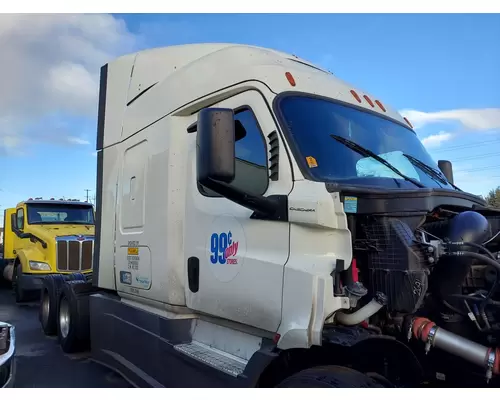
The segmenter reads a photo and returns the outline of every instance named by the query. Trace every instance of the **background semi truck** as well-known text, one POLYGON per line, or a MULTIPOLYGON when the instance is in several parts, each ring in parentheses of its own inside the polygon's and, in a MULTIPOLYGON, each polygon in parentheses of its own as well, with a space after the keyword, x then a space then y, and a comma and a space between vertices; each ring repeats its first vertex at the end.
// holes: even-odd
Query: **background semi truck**
POLYGON ((500 211, 488 207, 483 200, 454 186, 451 163, 432 159, 405 118, 376 97, 350 85, 321 68, 295 56, 263 48, 229 44, 199 44, 153 49, 119 57, 101 68, 98 131, 96 234, 92 283, 75 274, 69 279, 53 274, 44 280, 40 318, 45 333, 57 336, 65 353, 91 349, 92 358, 120 372, 136 386, 272 386, 293 387, 462 385, 475 386, 497 385, 500 369, 498 295, 500 235, 500 211))
POLYGON ((85 202, 53 199, 47 200, 38 198, 19 202, 15 208, 7 208, 4 213, 4 233, 3 278, 11 282, 18 302, 24 301, 40 293, 43 278, 49 274, 61 274, 66 275, 77 272, 89 275, 92 269, 94 242, 94 210, 92 204, 85 202))

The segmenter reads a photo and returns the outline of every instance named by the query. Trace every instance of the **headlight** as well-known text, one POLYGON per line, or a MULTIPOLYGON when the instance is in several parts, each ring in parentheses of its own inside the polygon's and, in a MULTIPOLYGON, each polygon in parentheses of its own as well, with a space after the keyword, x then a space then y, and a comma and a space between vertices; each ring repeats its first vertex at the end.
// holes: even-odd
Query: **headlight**
POLYGON ((49 270, 50 272, 50 268, 49 264, 43 262, 31 261, 29 262, 30 266, 31 271, 32 270, 45 271, 49 270))

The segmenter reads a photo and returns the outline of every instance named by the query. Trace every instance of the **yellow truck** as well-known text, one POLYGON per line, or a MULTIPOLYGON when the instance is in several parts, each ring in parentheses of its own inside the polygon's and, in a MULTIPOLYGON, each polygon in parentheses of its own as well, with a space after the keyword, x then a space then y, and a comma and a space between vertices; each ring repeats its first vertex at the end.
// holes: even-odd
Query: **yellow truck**
POLYGON ((94 245, 94 209, 92 203, 69 200, 43 200, 38 198, 20 202, 15 208, 6 209, 4 213, 4 241, 2 274, 4 279, 11 282, 15 293, 17 302, 23 302, 41 289, 43 278, 50 274, 58 274, 69 275, 73 273, 81 273, 87 276, 92 272, 94 245))

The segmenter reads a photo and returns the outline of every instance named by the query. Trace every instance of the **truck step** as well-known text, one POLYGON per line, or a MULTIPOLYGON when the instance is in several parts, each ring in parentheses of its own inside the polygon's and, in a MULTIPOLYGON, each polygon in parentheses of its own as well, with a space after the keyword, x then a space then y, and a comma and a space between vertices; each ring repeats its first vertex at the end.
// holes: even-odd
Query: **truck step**
POLYGON ((243 359, 213 348, 199 342, 194 341, 190 343, 175 345, 174 348, 178 351, 196 360, 230 375, 236 377, 242 373, 246 367, 247 361, 243 359))

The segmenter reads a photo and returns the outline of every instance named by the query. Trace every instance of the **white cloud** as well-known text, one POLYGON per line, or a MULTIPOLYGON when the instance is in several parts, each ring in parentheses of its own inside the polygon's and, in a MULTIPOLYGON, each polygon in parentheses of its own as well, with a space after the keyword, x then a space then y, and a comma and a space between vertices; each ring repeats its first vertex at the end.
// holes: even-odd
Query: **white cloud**
POLYGON ((428 136, 422 139, 421 141, 426 148, 434 148, 438 147, 444 142, 451 140, 454 136, 452 133, 442 131, 442 132, 428 136))
POLYGON ((64 102, 64 107, 70 111, 81 113, 92 113, 97 107, 95 104, 98 94, 97 77, 95 73, 93 74, 86 68, 83 65, 65 61, 51 69, 44 84, 46 90, 51 96, 54 102, 64 102))
POLYGON ((68 136, 67 139, 69 143, 72 143, 80 145, 89 145, 90 143, 89 141, 81 138, 72 136, 68 136))
POLYGON ((447 122, 452 121, 459 122, 463 127, 473 131, 484 131, 500 129, 500 108, 487 108, 483 109, 461 109, 431 112, 425 112, 409 109, 400 111, 401 114, 409 119, 413 126, 417 129, 429 124, 440 122, 447 122))
POLYGON ((21 146, 38 141, 47 141, 52 143, 82 145, 90 142, 79 137, 80 132, 66 131, 50 124, 57 119, 49 118, 55 114, 62 117, 67 116, 82 116, 95 119, 97 111, 98 80, 100 67, 108 61, 119 55, 133 51, 137 46, 139 38, 129 32, 124 22, 109 15, 93 14, 89 15, 47 14, 32 15, 26 14, 0 14, 0 53, 2 57, 0 80, 0 153, 11 153, 21 146))

